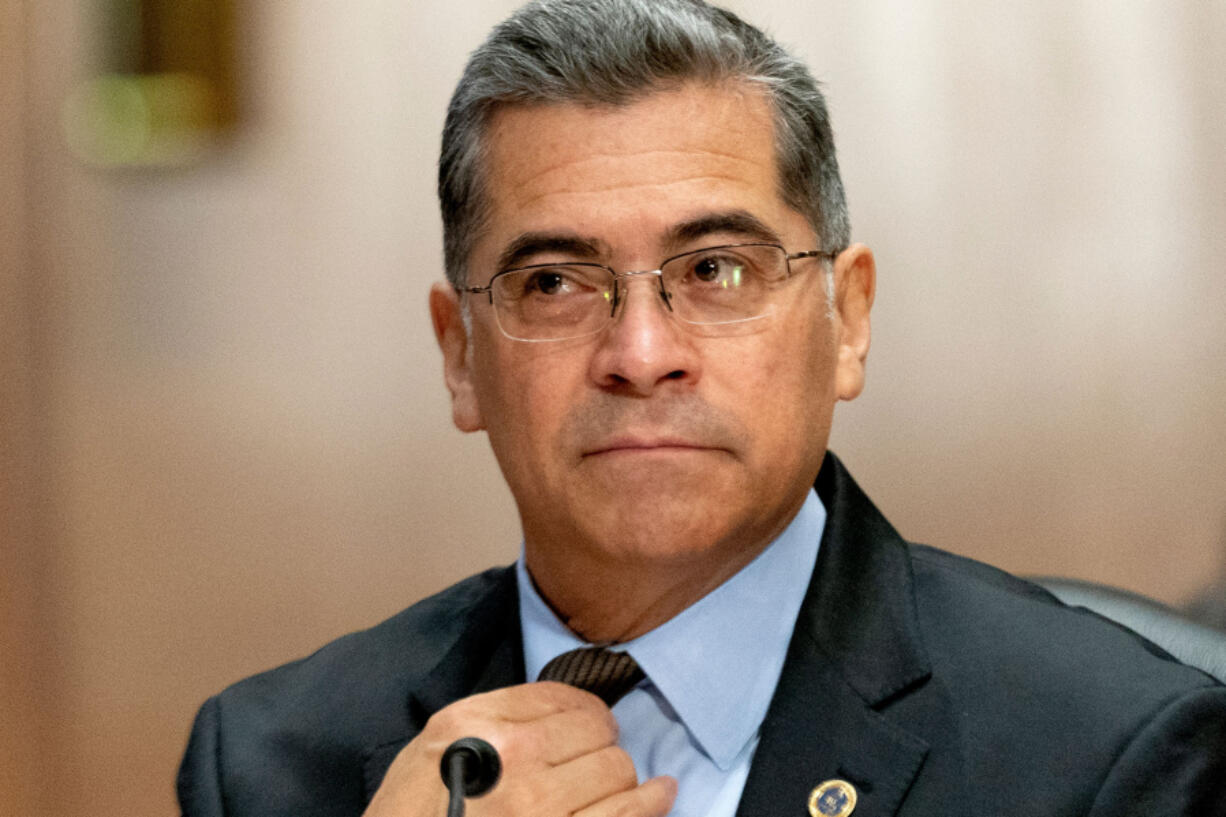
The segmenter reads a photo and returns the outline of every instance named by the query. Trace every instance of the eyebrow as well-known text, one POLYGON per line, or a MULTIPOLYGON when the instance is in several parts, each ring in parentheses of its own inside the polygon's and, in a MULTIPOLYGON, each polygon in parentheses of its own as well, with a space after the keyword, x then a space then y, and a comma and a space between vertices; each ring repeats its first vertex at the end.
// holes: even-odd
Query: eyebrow
POLYGON ((670 227, 666 237, 670 246, 684 245, 712 234, 731 234, 749 241, 761 241, 766 243, 779 244, 783 241, 778 234, 757 217, 745 210, 732 210, 703 214, 670 227))
MULTIPOLYGON (((676 248, 714 234, 730 234, 739 239, 776 244, 782 243, 781 236, 748 211, 739 210, 705 213, 671 226, 665 234, 665 242, 668 247, 676 248)), ((502 251, 497 258, 497 270, 507 270, 530 264, 535 256, 549 253, 579 260, 596 260, 606 255, 604 242, 596 238, 567 233, 539 232, 527 232, 515 237, 502 251)))
POLYGON ((498 257, 498 270, 506 270, 525 265, 535 256, 547 253, 553 253, 570 258, 585 259, 595 259, 601 256, 602 242, 594 238, 587 238, 572 234, 558 233, 528 232, 518 236, 505 247, 498 257))

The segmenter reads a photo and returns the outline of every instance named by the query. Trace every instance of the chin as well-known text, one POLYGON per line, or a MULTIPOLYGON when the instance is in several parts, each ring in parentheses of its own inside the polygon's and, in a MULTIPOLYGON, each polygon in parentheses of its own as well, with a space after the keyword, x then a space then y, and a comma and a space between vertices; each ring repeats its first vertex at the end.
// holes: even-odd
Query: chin
POLYGON ((620 563, 642 565, 654 564, 662 568, 683 566, 715 559, 727 559, 726 553, 755 548, 752 526, 712 511, 708 505, 687 504, 660 508, 661 503, 651 510, 631 509, 625 516, 611 520, 596 529, 587 531, 587 541, 606 558, 620 563))

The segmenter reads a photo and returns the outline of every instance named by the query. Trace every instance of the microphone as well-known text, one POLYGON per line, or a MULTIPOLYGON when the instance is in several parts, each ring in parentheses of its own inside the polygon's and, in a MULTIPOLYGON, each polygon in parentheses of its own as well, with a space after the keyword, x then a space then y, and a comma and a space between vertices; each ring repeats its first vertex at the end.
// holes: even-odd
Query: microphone
POLYGON ((486 741, 475 737, 466 737, 455 741, 447 747, 441 758, 440 771, 443 780, 449 791, 448 817, 464 817, 464 797, 479 797, 494 787, 500 777, 501 763, 496 749, 486 741))

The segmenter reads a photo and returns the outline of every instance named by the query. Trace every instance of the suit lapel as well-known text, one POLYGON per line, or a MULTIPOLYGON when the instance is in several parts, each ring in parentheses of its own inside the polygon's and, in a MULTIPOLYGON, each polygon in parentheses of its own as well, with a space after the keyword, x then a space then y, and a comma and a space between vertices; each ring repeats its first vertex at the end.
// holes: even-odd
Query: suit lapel
POLYGON ((858 791, 855 817, 883 817, 894 814, 924 761, 928 744, 882 715, 882 707, 924 684, 930 672, 918 633, 910 561, 902 539, 872 505, 833 455, 828 455, 815 485, 828 513, 816 570, 799 617, 781 679, 760 732, 760 741, 738 811, 739 817, 808 815, 807 802, 813 787, 835 777, 852 783, 858 791))
POLYGON ((466 621, 466 625, 440 660, 423 675, 407 692, 406 712, 407 724, 405 737, 372 747, 365 753, 364 770, 365 799, 368 804, 399 751, 422 730, 431 715, 453 702, 467 696, 524 682, 522 643, 518 610, 518 597, 514 568, 506 568, 490 590, 468 607, 454 612, 454 618, 466 621))

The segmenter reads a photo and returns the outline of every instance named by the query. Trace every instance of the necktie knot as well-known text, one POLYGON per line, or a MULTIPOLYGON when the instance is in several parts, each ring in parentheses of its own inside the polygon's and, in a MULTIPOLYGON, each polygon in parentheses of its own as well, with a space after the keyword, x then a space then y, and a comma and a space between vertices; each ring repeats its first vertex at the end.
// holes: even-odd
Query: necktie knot
POLYGON ((546 664, 538 676, 538 681, 559 681, 593 693, 611 707, 646 676, 635 660, 627 652, 616 652, 603 647, 589 647, 572 650, 556 657, 546 664))

